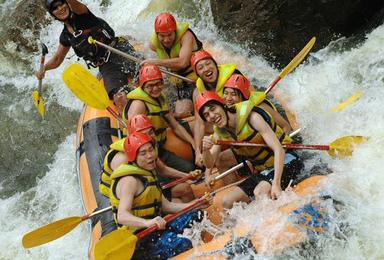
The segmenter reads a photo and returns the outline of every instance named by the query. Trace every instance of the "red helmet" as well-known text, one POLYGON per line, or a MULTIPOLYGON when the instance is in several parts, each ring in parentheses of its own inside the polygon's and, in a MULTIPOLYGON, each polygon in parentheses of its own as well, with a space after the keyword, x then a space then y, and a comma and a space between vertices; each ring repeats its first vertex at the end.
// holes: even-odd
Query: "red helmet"
POLYGON ((250 87, 250 83, 248 79, 244 76, 240 74, 232 74, 230 78, 225 82, 224 87, 225 88, 226 87, 236 89, 240 91, 244 98, 249 99, 250 93, 249 89, 250 87))
POLYGON ((163 80, 163 77, 161 72, 159 68, 155 65, 149 64, 145 64, 147 65, 142 66, 140 70, 139 77, 139 85, 143 87, 144 84, 149 81, 156 80, 160 79, 163 80))
POLYGON ((211 101, 215 101, 217 103, 224 105, 224 103, 223 99, 219 97, 217 93, 212 91, 205 91, 196 97, 195 106, 195 108, 198 112, 201 118, 205 121, 206 121, 202 114, 202 111, 201 111, 205 104, 206 104, 211 101))
POLYGON ((155 26, 155 32, 158 33, 164 33, 169 32, 176 31, 177 27, 175 18, 169 13, 160 13, 155 19, 154 28, 155 26))
POLYGON ((153 140, 149 135, 139 132, 135 132, 130 134, 126 139, 125 137, 124 146, 124 150, 127 156, 128 160, 128 162, 132 162, 136 161, 137 153, 141 146, 142 146, 147 143, 152 142, 153 142, 153 140))
POLYGON ((150 120, 146 115, 140 114, 138 115, 136 115, 129 120, 128 132, 131 133, 132 133, 143 130, 148 128, 152 128, 153 126, 152 122, 150 120))
POLYGON ((191 65, 194 71, 196 72, 196 64, 201 60, 206 59, 210 59, 214 60, 211 54, 204 50, 200 50, 192 54, 191 59, 191 65))

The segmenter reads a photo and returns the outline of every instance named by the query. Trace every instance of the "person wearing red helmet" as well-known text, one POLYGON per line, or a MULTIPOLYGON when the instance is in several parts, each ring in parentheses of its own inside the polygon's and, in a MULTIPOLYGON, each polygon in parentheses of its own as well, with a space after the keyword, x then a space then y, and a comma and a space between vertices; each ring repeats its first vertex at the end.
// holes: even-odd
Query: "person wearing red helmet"
POLYGON ((164 84, 162 75, 160 70, 156 65, 146 64, 140 69, 139 76, 139 86, 127 95, 128 102, 123 111, 123 119, 128 120, 136 115, 143 114, 148 116, 152 123, 156 133, 156 140, 159 145, 159 150, 160 158, 169 166, 183 172, 189 172, 194 170, 195 168, 194 164, 179 157, 173 153, 166 150, 164 146, 166 139, 166 128, 170 126, 176 135, 177 135, 194 147, 194 141, 192 137, 183 126, 178 123, 170 111, 165 96, 162 92, 164 84))
MULTIPOLYGON (((107 153, 104 159, 103 171, 100 179, 99 190, 104 196, 109 197, 109 193, 111 180, 110 177, 113 171, 123 163, 127 163, 127 158, 123 146, 125 139, 125 137, 111 144, 110 149, 107 153)), ((140 132, 149 135, 155 140, 156 136, 153 126, 149 118, 144 115, 136 115, 129 120, 128 127, 128 133, 140 132)), ((163 191, 168 200, 174 199, 178 199, 184 202, 188 202, 194 199, 193 193, 189 184, 187 183, 182 183, 163 191)), ((157 167, 156 168, 159 173, 160 182, 165 183, 171 181, 172 178, 180 178, 184 177, 188 174, 180 171, 179 171, 168 166, 158 158, 156 162, 157 167)), ((198 177, 200 172, 195 170, 193 173, 198 177)))
MULTIPOLYGON (((150 39, 150 48, 156 53, 158 58, 154 59, 145 59, 142 64, 147 63, 165 67, 178 74, 196 81, 197 77, 190 65, 190 60, 192 53, 201 49, 203 45, 201 41, 199 41, 194 32, 189 28, 189 24, 184 22, 177 22, 172 14, 168 13, 161 13, 155 18, 154 29, 150 39)), ((171 81, 177 88, 178 101, 176 103, 176 113, 189 112, 192 116, 193 111, 192 94, 195 87, 193 83, 184 82, 181 80, 171 76, 171 81), (191 112, 187 109, 192 109, 191 112)))
MULTIPOLYGON (((192 68, 196 73, 198 77, 196 84, 196 88, 193 94, 193 100, 195 104, 197 95, 205 91, 215 91, 221 98, 223 95, 223 90, 224 84, 229 78, 233 73, 241 74, 241 72, 237 70, 234 64, 226 64, 218 65, 217 63, 210 53, 204 50, 201 50, 194 53, 191 58, 191 64, 192 68)), ((208 134, 212 132, 212 127, 208 124, 204 124, 203 120, 199 116, 195 110, 194 138, 196 150, 196 164, 200 166, 202 164, 201 143, 204 134, 208 134)))
POLYGON ((255 105, 260 107, 271 115, 277 124, 283 129, 285 133, 289 134, 292 130, 290 125, 280 114, 275 107, 272 102, 267 99, 262 98, 265 96, 262 92, 251 91, 252 87, 249 80, 243 75, 234 73, 224 84, 223 93, 223 99, 226 106, 228 107, 232 106, 237 103, 247 100, 251 97, 255 101, 255 105), (257 100, 259 96, 263 99, 257 100))
POLYGON ((275 123, 271 115, 260 107, 254 105, 253 101, 249 100, 238 103, 229 108, 224 105, 224 101, 214 92, 204 92, 196 98, 195 108, 203 120, 207 121, 214 124, 214 131, 213 138, 207 136, 203 138, 202 146, 204 163, 207 168, 212 168, 216 160, 219 170, 224 170, 236 164, 249 160, 253 164, 253 169, 248 169, 249 173, 256 172, 260 172, 240 184, 235 189, 224 196, 222 201, 224 208, 230 208, 235 201, 240 201, 249 202, 252 196, 259 196, 263 194, 270 194, 272 198, 277 198, 280 194, 283 188, 287 187, 291 179, 295 179, 304 165, 296 154, 291 151, 285 152, 280 143, 288 143, 292 142, 291 138, 275 123), (214 140, 223 140, 246 141, 262 143, 266 143, 269 147, 250 147, 236 146, 221 152, 221 146, 214 143, 214 140))
POLYGON ((110 99, 116 102, 119 97, 118 91, 128 83, 128 78, 133 78, 136 74, 138 69, 136 64, 104 49, 88 43, 88 37, 91 36, 97 40, 126 53, 137 56, 133 47, 127 40, 121 37, 115 37, 115 32, 104 20, 95 16, 82 2, 75 0, 45 0, 45 8, 53 17, 64 25, 64 27, 59 38, 59 45, 57 50, 51 59, 47 61, 42 72, 35 72, 36 77, 40 79, 44 78, 46 71, 54 69, 61 65, 70 49, 73 48, 75 53, 79 58, 83 58, 89 66, 98 67, 110 99))
POLYGON ((159 231, 155 232, 145 239, 141 240, 137 243, 133 259, 167 259, 191 248, 192 244, 190 240, 184 237, 177 236, 182 233, 184 229, 190 226, 193 221, 200 221, 202 214, 197 210, 190 211, 168 224, 168 229, 164 230, 167 226, 162 214, 175 213, 192 204, 193 203, 180 203, 170 202, 162 193, 158 180, 156 169, 157 154, 154 141, 152 137, 140 132, 135 132, 127 136, 124 142, 124 149, 128 162, 121 165, 115 170, 111 176, 110 201, 114 215, 115 221, 119 228, 124 228, 134 232, 157 224, 159 231))

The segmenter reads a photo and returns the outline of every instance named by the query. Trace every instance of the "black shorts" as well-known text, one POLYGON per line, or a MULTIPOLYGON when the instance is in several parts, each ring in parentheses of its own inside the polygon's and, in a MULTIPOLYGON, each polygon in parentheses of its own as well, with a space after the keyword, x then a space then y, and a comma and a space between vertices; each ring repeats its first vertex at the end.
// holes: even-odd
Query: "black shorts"
MULTIPOLYGON (((294 152, 290 151, 286 153, 283 172, 281 180, 281 188, 284 190, 288 185, 291 180, 293 180, 293 184, 295 184, 300 173, 304 166, 300 158, 294 153, 294 152)), ((275 168, 271 167, 264 170, 257 174, 253 175, 249 178, 238 185, 239 188, 243 190, 245 194, 249 197, 253 197, 254 193, 253 192, 255 188, 261 181, 265 181, 271 184, 273 180, 274 176, 274 169, 275 168)))
MULTIPOLYGON (((135 62, 129 60, 114 53, 111 53, 108 62, 98 67, 104 82, 104 85, 110 99, 113 99, 113 95, 119 91, 120 89, 128 84, 128 77, 133 78, 138 74, 138 68, 139 64, 135 62)), ((129 42, 129 41, 121 37, 120 37, 114 47, 119 50, 134 56, 139 56, 135 51, 133 47, 129 42)))

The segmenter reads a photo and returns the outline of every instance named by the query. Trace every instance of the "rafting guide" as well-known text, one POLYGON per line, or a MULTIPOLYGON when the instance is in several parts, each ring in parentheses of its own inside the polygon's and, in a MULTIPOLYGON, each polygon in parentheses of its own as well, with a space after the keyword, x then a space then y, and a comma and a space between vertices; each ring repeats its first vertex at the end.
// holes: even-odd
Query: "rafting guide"
POLYGON ((102 48, 98 48, 97 45, 88 43, 88 37, 91 36, 101 42, 127 53, 135 55, 135 51, 131 44, 124 37, 116 37, 113 29, 102 19, 96 16, 82 3, 76 0, 45 0, 44 6, 54 19, 64 24, 64 27, 59 38, 59 46, 52 58, 47 61, 42 71, 35 72, 37 79, 42 79, 46 71, 54 69, 61 65, 71 47, 73 48, 77 56, 84 59, 88 66, 94 67, 98 67, 103 79, 104 85, 107 91, 109 98, 117 103, 123 97, 118 93, 124 86, 128 84, 128 79, 134 77, 138 68, 135 63, 128 61, 113 53, 102 48))

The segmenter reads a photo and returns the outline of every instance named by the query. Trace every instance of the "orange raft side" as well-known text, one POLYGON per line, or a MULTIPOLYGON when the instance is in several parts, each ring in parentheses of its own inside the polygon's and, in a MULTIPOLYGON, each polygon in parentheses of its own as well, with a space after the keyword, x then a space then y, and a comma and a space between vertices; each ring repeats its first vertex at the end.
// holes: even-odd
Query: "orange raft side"
MULTIPOLYGON (((108 150, 111 143, 118 140, 118 131, 122 136, 122 131, 119 130, 117 121, 110 113, 105 110, 100 110, 85 106, 84 107, 78 122, 76 144, 76 153, 78 172, 83 204, 87 214, 94 212, 97 209, 101 209, 109 206, 109 199, 99 193, 98 187, 103 165, 104 157, 108 150)), ((116 228, 111 211, 99 215, 96 221, 92 221, 92 231, 90 244, 88 253, 90 259, 94 259, 93 253, 95 245, 100 238, 116 228)), ((179 155, 188 160, 193 160, 193 153, 190 145, 177 137, 170 129, 168 129, 166 147, 171 151, 179 155)), ((115 108, 111 102, 109 107, 115 108)))
MULTIPOLYGON (((109 148, 110 144, 117 139, 117 121, 106 111, 95 109, 84 105, 83 110, 78 122, 76 144, 76 156, 81 193, 84 207, 87 214, 91 213, 97 209, 101 209, 109 206, 109 200, 98 192, 98 186, 104 157, 109 148)), ((92 221, 92 232, 89 250, 89 258, 94 259, 93 254, 95 243, 99 240, 101 236, 115 229, 116 228, 113 220, 112 211, 99 215, 98 221, 92 221)))
MULTIPOLYGON (((319 197, 324 187, 327 177, 323 176, 312 176, 299 183, 293 190, 299 197, 290 203, 283 206, 278 209, 279 214, 270 218, 266 219, 257 227, 257 231, 251 234, 250 239, 250 249, 246 250, 253 250, 257 253, 263 255, 277 254, 289 247, 297 245, 308 240, 308 231, 319 233, 325 232, 327 227, 326 220, 326 213, 319 203, 319 197), (310 221, 314 218, 318 218, 314 221, 310 221), (270 230, 275 230, 272 234, 270 230), (305 218, 306 221, 301 221, 305 218), (278 232, 275 227, 278 227, 278 232)), ((224 252, 235 240, 239 241, 246 238, 251 227, 248 227, 243 224, 236 227, 233 231, 234 236, 228 232, 216 238, 210 242, 200 245, 171 259, 186 259, 189 257, 192 259, 227 259, 224 252)))

